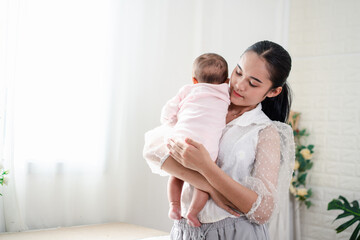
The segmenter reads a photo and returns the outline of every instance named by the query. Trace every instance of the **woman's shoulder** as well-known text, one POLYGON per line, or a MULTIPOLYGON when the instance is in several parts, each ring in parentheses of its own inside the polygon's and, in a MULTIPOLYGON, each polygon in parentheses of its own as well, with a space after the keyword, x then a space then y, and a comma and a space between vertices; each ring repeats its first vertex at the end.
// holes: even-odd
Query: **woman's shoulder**
POLYGON ((283 162, 284 159, 291 162, 290 166, 294 166, 293 165, 295 153, 295 146, 293 130, 289 124, 284 123, 276 121, 272 121, 268 126, 262 129, 259 133, 259 139, 258 143, 263 142, 266 144, 273 145, 273 144, 280 145, 281 158, 283 162))
POLYGON ((275 141, 278 141, 284 139, 293 139, 293 131, 289 124, 277 121, 269 121, 269 122, 262 124, 262 128, 259 132, 259 136, 263 139, 267 139, 275 141))
POLYGON ((282 136, 283 135, 288 137, 293 138, 293 130, 289 124, 277 121, 272 121, 271 124, 276 130, 278 133, 278 134, 282 136))
POLYGON ((261 128, 258 133, 258 143, 264 141, 268 141, 274 143, 279 142, 280 136, 278 131, 275 125, 270 122, 267 124, 263 124, 261 128))

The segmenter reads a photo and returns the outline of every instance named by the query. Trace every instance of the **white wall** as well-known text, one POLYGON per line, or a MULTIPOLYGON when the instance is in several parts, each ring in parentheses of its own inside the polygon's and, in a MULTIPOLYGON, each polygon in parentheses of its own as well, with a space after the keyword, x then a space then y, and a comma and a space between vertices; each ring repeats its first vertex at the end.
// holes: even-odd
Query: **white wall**
POLYGON ((360 104, 360 97, 358 92, 360 87, 360 1, 356 0, 339 1, 335 0, 292 0, 290 10, 289 47, 293 60, 293 69, 290 80, 295 96, 293 110, 302 112, 300 126, 308 129, 311 134, 307 142, 315 144, 314 166, 309 175, 309 185, 313 190, 313 196, 312 200, 314 204, 309 210, 302 208, 301 212, 302 240, 349 239, 353 228, 337 235, 334 229, 340 225, 343 221, 332 222, 341 211, 327 211, 327 203, 341 195, 347 197, 349 201, 360 200, 360 104))

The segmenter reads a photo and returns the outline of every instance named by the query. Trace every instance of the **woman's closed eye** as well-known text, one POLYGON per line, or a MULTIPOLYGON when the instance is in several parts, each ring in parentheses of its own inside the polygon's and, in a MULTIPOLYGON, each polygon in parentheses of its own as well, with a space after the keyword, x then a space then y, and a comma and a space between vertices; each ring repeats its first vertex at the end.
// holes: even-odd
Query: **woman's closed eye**
POLYGON ((252 80, 249 80, 249 85, 252 87, 257 87, 257 86, 253 84, 252 80))

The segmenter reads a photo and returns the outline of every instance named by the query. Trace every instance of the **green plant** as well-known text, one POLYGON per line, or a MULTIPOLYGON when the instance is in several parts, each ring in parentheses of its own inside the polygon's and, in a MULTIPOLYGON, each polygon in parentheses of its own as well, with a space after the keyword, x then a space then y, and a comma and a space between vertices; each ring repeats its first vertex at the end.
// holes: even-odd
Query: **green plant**
MULTIPOLYGON (((10 174, 9 173, 9 171, 8 170, 4 170, 2 165, 0 163, 0 184, 2 187, 5 183, 6 186, 8 182, 8 179, 6 175, 10 174)), ((1 192, 0 195, 1 196, 2 196, 1 192)))
POLYGON ((350 240, 360 240, 360 234, 359 236, 360 226, 360 213, 359 202, 355 200, 350 204, 346 198, 342 196, 339 196, 338 199, 333 199, 330 203, 329 201, 327 210, 343 210, 343 213, 338 215, 336 219, 333 221, 346 217, 353 216, 353 218, 342 224, 338 227, 336 228, 336 232, 339 233, 343 231, 352 225, 356 222, 359 221, 359 223, 353 232, 350 238, 350 240))
POLYGON ((289 124, 293 129, 295 143, 296 147, 295 156, 295 162, 293 176, 289 190, 300 203, 305 203, 308 209, 313 203, 309 200, 312 195, 312 188, 306 189, 306 179, 308 175, 308 171, 312 168, 313 164, 312 160, 312 156, 314 152, 314 145, 304 145, 303 143, 305 138, 309 136, 309 134, 306 129, 299 129, 298 124, 300 117, 300 113, 291 112, 289 124))

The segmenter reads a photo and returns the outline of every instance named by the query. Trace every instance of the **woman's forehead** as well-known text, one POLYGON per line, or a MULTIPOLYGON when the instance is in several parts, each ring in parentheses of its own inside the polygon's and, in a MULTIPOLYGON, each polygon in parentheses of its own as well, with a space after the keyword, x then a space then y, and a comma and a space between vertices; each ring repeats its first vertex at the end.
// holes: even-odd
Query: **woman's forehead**
POLYGON ((250 51, 245 53, 241 56, 241 57, 237 65, 238 65, 237 68, 240 68, 243 73, 249 76, 259 79, 264 79, 270 80, 270 73, 268 69, 266 60, 258 55, 257 53, 250 51))

